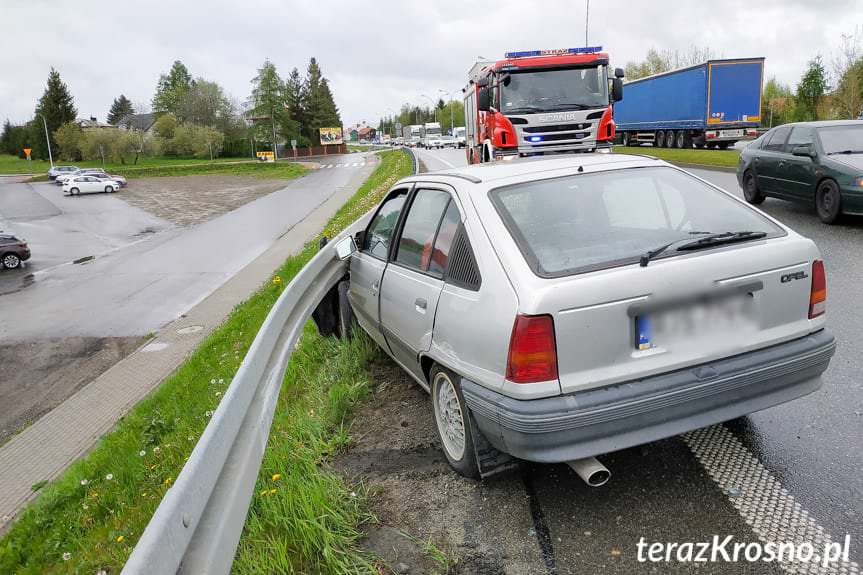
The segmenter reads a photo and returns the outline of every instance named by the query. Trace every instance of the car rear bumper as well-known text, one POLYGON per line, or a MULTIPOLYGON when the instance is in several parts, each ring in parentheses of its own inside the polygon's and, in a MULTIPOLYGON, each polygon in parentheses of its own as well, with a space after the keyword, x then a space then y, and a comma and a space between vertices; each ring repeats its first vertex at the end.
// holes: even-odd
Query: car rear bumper
POLYGON ((817 390, 822 385, 820 376, 827 367, 835 349, 834 337, 825 329, 808 336, 763 349, 673 372, 562 396, 533 400, 517 400, 488 389, 468 380, 462 379, 462 392, 477 424, 490 443, 499 450, 525 460, 541 462, 559 462, 593 456, 647 443, 732 419, 789 401, 817 390))

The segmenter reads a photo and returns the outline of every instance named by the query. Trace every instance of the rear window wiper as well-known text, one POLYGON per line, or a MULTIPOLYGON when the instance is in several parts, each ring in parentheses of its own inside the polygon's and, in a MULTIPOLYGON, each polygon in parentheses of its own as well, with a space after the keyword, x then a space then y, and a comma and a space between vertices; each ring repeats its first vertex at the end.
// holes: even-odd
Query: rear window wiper
MULTIPOLYGON (((643 254, 640 258, 640 267, 646 267, 652 259, 673 247, 678 251, 693 251, 713 247, 720 245, 761 238, 765 237, 768 233, 759 231, 731 231, 727 232, 707 234, 697 239, 686 238, 682 238, 666 244, 643 254)), ((690 232, 690 234, 703 234, 706 232, 690 232)))

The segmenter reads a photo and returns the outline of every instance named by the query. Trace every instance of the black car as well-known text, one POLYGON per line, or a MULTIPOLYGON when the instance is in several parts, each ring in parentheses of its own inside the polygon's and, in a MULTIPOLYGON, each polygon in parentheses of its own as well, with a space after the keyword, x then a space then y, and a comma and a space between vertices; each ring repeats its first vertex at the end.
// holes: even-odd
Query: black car
POLYGON ((741 153, 737 170, 738 179, 748 203, 759 204, 768 196, 813 205, 819 218, 825 223, 832 224, 843 214, 863 215, 863 121, 847 120, 792 123, 773 128, 749 144, 741 153))
POLYGON ((31 252, 26 242, 13 235, 5 234, 0 233, 0 269, 5 268, 15 269, 19 267, 23 261, 29 260, 31 252))

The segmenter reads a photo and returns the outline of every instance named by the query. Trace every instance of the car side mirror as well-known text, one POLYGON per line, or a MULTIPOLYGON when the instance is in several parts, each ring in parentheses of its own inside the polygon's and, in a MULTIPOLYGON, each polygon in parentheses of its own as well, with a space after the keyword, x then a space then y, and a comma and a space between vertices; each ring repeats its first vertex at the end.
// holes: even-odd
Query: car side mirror
POLYGON ((357 251, 357 247, 352 236, 347 236, 336 242, 335 247, 337 255, 340 260, 347 260, 351 255, 357 251))
POLYGON ((616 78, 620 78, 620 79, 624 78, 625 74, 623 69, 618 67, 619 68, 615 68, 614 73, 614 77, 616 78))
POLYGON ((356 246, 358 250, 363 248, 365 244, 366 230, 362 230, 357 232, 354 236, 354 241, 356 246))
POLYGON ((811 146, 807 144, 808 145, 801 145, 795 146, 792 150, 792 155, 797 156, 811 157, 815 157, 815 153, 811 146))
POLYGON ((623 98, 623 83, 622 78, 616 77, 612 79, 612 88, 611 92, 612 100, 615 102, 621 101, 623 98))
POLYGON ((490 95, 488 87, 482 87, 478 92, 478 110, 486 112, 490 111, 491 104, 490 101, 490 95))

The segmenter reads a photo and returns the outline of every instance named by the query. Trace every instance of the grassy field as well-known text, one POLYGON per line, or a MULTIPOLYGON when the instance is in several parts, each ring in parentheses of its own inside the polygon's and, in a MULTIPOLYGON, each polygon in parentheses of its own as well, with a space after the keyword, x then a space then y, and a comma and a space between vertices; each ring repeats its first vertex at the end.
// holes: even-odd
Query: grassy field
POLYGON ((647 154, 673 163, 677 163, 732 168, 736 168, 739 157, 739 150, 679 149, 657 148, 646 146, 631 147, 615 146, 613 151, 620 153, 647 154))
MULTIPOLYGON (((275 273, 281 281, 268 282, 235 309, 180 368, 146 399, 138 404, 88 455, 75 463, 57 480, 34 488, 43 491, 0 540, 0 574, 35 574, 119 572, 158 504, 179 473, 233 377, 262 322, 287 283, 317 251, 317 241, 310 241, 301 253, 288 259, 275 273)), ((371 571, 373 559, 356 552, 357 527, 369 518, 363 510, 362 499, 321 463, 349 441, 344 419, 370 386, 365 364, 379 352, 362 334, 347 342, 324 340, 308 325, 286 375, 268 447, 234 569, 237 573, 292 572, 325 573, 371 571)), ((323 233, 331 237, 376 204, 393 182, 412 171, 412 159, 401 150, 382 153, 382 162, 369 179, 329 222, 323 233)))
MULTIPOLYGON (((213 160, 205 159, 148 158, 147 158, 142 158, 134 165, 130 162, 125 164, 108 162, 104 166, 107 172, 115 172, 125 175, 140 169, 159 167, 197 165, 218 163, 257 162, 252 158, 217 158, 213 160)), ((29 167, 27 160, 20 159, 16 156, 5 154, 0 154, 0 174, 29 174, 31 169, 34 176, 46 175, 51 164, 46 160, 32 160, 29 167)), ((73 165, 83 168, 99 168, 103 167, 100 159, 80 162, 67 162, 55 161, 55 165, 73 165)))

